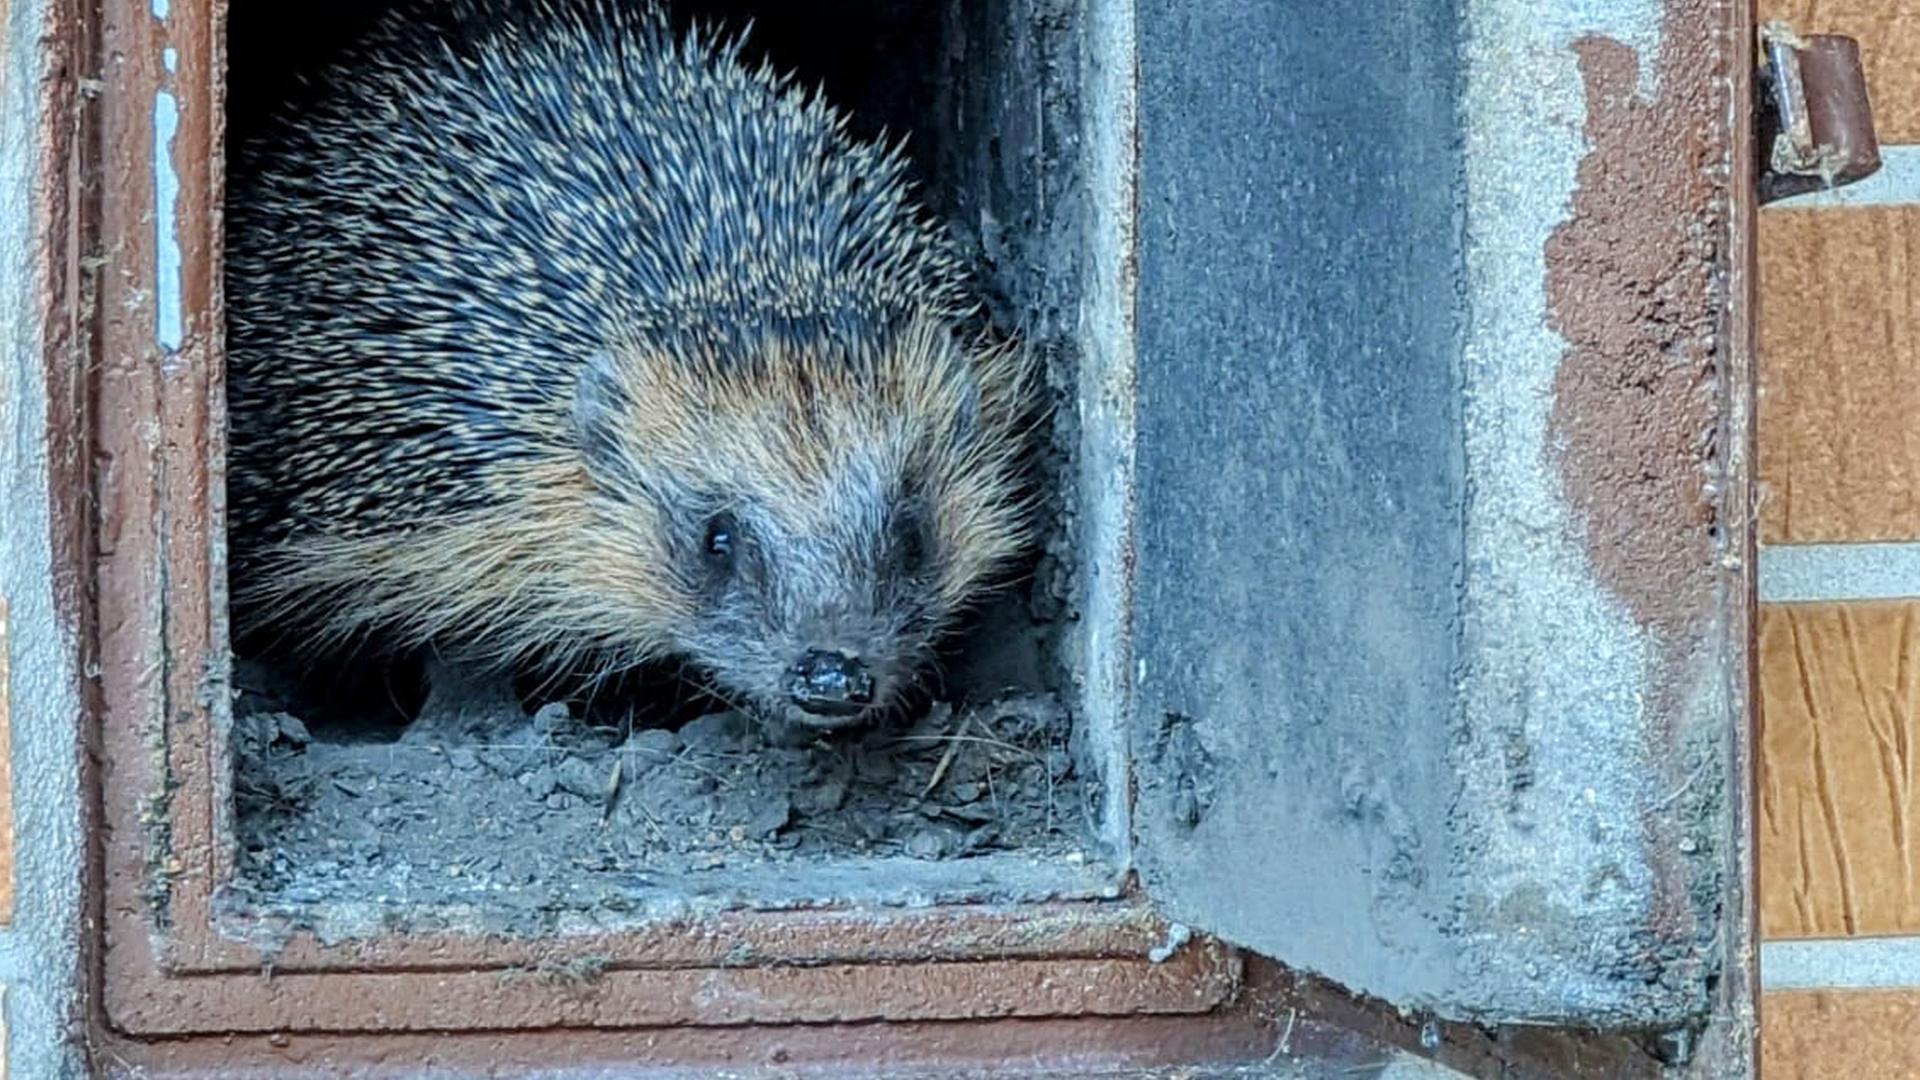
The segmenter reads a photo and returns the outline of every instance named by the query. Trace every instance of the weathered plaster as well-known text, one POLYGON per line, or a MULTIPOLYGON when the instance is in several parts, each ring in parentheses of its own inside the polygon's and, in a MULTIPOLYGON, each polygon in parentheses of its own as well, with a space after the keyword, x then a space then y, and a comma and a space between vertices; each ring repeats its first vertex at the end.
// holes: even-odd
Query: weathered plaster
POLYGON ((43 293, 50 260, 63 253, 53 239, 38 235, 43 115, 52 85, 52 51, 45 46, 50 10, 45 0, 12 0, 6 11, 4 97, 0 102, 0 485, 0 586, 9 601, 11 748, 16 796, 17 908, 13 926, 0 934, 0 984, 4 984, 8 1052, 13 1074, 24 1078, 81 1074, 72 1034, 77 1015, 83 853, 77 743, 79 715, 70 627, 56 608, 49 503, 43 293))
MULTIPOLYGON (((1692 28, 1667 22, 1670 9, 1704 6, 1638 2, 1535 4, 1517 0, 1470 0, 1465 113, 1468 202, 1466 258, 1471 316, 1464 350, 1465 438, 1469 487, 1461 728, 1454 755, 1466 795, 1459 804, 1458 856, 1477 872, 1461 881, 1462 976, 1486 978, 1517 1014, 1564 1009, 1658 1022, 1706 1007, 1698 981, 1657 977, 1693 964, 1691 912, 1676 912, 1703 883, 1668 865, 1682 830, 1656 818, 1693 804, 1657 781, 1671 774, 1679 737, 1725 718, 1710 688, 1726 658, 1695 646, 1714 590, 1707 515, 1696 514, 1710 443, 1672 446, 1670 416, 1704 420, 1690 437, 1712 430, 1695 369, 1674 375, 1656 337, 1663 316, 1696 333, 1672 353, 1699 366, 1717 310, 1704 290, 1679 290, 1667 312, 1579 304, 1581 298, 1663 286, 1661 273, 1710 276, 1713 251, 1681 251, 1652 222, 1701 210, 1712 194, 1711 156, 1683 152, 1675 169, 1689 184, 1650 187, 1634 210, 1596 238, 1591 187, 1674 150, 1658 124, 1624 132, 1612 113, 1669 110, 1680 127, 1712 124, 1712 103, 1674 97, 1711 80, 1697 55, 1684 68, 1661 63, 1692 28), (1672 376, 1647 389, 1607 384, 1609 363, 1672 376), (1609 67, 1597 85, 1590 65, 1597 54, 1609 67), (1635 485, 1644 469, 1662 483, 1635 485)), ((1716 759, 1686 760, 1707 775, 1689 792, 1705 807, 1724 795, 1716 759)))

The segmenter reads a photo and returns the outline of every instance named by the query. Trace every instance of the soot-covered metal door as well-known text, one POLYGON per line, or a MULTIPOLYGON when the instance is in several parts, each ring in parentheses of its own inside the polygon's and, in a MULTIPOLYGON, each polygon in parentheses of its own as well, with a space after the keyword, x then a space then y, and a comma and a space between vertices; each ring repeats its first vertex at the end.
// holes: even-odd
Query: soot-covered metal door
POLYGON ((1744 990, 1746 529, 1746 464, 1745 209, 1729 103, 1744 99, 1743 11, 1711 2, 1636 0, 1613 11, 1511 0, 1412 0, 1356 6, 1145 1, 1138 6, 1137 591, 1133 630, 1138 856, 1148 888, 1175 917, 1366 994, 1441 1016, 1671 1031, 1701 1026, 1719 996, 1744 990))

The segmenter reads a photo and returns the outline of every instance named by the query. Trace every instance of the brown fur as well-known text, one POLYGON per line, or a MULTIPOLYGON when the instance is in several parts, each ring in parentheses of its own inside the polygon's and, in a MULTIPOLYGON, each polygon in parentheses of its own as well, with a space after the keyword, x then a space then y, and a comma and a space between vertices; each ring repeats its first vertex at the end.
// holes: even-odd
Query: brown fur
MULTIPOLYGON (((797 533, 820 536, 845 527, 849 507, 835 503, 834 484, 859 457, 877 461, 882 471, 917 477, 941 558, 928 600, 940 616, 928 636, 936 635, 1025 550, 1031 541, 1031 502, 1022 493, 1021 459, 1034 421, 1032 358, 1015 344, 979 345, 957 367, 934 359, 960 347, 938 319, 921 319, 868 367, 801 351, 772 350, 751 367, 630 351, 616 363, 631 404, 620 417, 620 450, 634 462, 768 506, 797 533), (957 429, 967 385, 969 375, 978 395, 978 428, 969 440, 957 429)), ((673 558, 663 546, 664 514, 644 494, 596 480, 558 413, 549 418, 553 452, 529 463, 501 466, 490 475, 493 505, 427 526, 366 537, 297 536, 276 546, 248 595, 261 623, 303 621, 327 644, 344 642, 376 626, 404 646, 433 645, 488 664, 628 666, 676 654, 686 625, 699 618, 700 599, 660 570, 673 558)), ((930 640, 905 650, 920 656, 930 640)))
POLYGON ((1028 545, 1031 509, 1021 474, 1035 385, 1023 350, 969 338, 979 302, 953 236, 915 202, 900 147, 854 139, 842 114, 771 67, 745 62, 740 40, 676 31, 658 6, 585 0, 425 0, 396 9, 316 80, 300 109, 282 114, 230 158, 227 223, 231 545, 236 624, 315 654, 367 642, 504 666, 610 671, 670 655, 709 669, 730 692, 765 710, 881 708, 924 667, 937 639, 1028 545))

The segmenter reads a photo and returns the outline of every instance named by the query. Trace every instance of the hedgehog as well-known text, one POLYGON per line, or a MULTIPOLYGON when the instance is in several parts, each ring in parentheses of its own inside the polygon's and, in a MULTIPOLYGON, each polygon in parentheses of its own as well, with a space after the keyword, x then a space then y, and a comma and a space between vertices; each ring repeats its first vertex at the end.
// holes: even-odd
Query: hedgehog
POLYGON ((623 672, 668 660, 694 666, 727 701, 766 720, 814 729, 854 725, 893 710, 935 661, 938 644, 1030 547, 1034 505, 1023 450, 1036 418, 1032 350, 994 330, 957 238, 917 202, 901 143, 853 136, 847 115, 709 26, 678 31, 658 6, 614 0, 456 0, 395 10, 316 76, 232 157, 227 219, 230 564, 236 633, 268 633, 313 657, 373 647, 441 657, 440 678, 537 670, 623 672))

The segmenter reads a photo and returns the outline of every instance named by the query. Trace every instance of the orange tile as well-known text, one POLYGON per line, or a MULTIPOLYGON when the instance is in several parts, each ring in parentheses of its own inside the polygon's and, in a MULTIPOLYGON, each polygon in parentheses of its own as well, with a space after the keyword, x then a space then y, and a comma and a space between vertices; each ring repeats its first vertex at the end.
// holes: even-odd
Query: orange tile
POLYGON ((1762 1002, 1761 1073, 1768 1080, 1890 1080, 1920 1077, 1920 991, 1854 991, 1770 992, 1762 1002))
POLYGON ((1762 540, 1768 543, 1920 539, 1920 389, 1920 207, 1863 207, 1819 210, 1770 210, 1760 216, 1760 320, 1762 397, 1758 425, 1762 540))
POLYGON ((1765 605, 1760 624, 1761 800, 1758 816, 1762 932, 1771 938, 1920 933, 1920 739, 1920 602, 1765 605))

